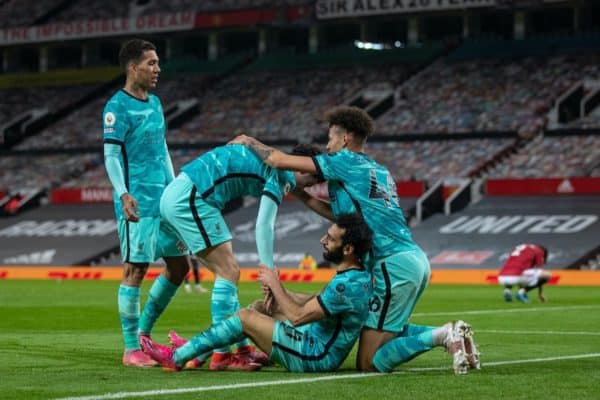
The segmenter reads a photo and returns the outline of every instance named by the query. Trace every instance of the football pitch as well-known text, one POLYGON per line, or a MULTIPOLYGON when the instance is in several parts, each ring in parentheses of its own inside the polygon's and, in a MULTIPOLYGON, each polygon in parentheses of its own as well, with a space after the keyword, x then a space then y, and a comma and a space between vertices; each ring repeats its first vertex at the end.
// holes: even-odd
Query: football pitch
MULTIPOLYGON (((439 347, 403 365, 392 374, 361 374, 354 371, 354 351, 338 372, 327 374, 291 374, 276 366, 257 372, 211 372, 205 366, 201 370, 166 373, 159 368, 145 369, 126 368, 121 365, 122 344, 116 305, 118 281, 50 281, 0 280, 0 399, 202 399, 369 399, 528 399, 600 399, 600 288, 551 286, 546 289, 548 303, 540 304, 532 291, 532 304, 505 303, 499 286, 469 286, 433 285, 429 287, 416 309, 411 321, 420 324, 440 325, 452 319, 463 319, 472 324, 482 355, 482 370, 469 372, 467 376, 454 376, 451 367, 451 358, 439 347)), ((155 340, 165 342, 168 330, 175 327, 182 336, 191 336, 209 325, 209 294, 185 293, 182 289, 158 322, 153 334, 155 340)), ((240 302, 246 304, 261 296, 257 284, 242 283, 240 287, 240 302)), ((322 284, 296 284, 287 286, 295 290, 310 292, 318 291, 322 284)), ((143 301, 149 287, 147 282, 143 289, 143 301)))

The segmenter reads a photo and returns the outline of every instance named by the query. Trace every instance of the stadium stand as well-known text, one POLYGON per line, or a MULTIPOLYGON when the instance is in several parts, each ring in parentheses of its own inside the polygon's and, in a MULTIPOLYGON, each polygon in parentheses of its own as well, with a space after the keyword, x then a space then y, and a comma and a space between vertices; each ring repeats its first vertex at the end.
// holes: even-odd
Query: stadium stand
POLYGON ((53 9, 66 1, 64 0, 8 0, 0 3, 0 25, 4 28, 32 25, 40 18, 46 15, 53 9))
MULTIPOLYGON (((118 86, 114 86, 107 92, 93 101, 75 110, 66 117, 46 129, 39 134, 25 141, 15 148, 19 150, 25 150, 49 148, 98 147, 100 138, 99 119, 101 111, 109 97, 117 90, 118 86)), ((163 108, 176 101, 196 97, 198 93, 198 88, 206 78, 205 76, 181 75, 177 78, 165 79, 156 93, 163 102, 163 108)))
MULTIPOLYGON (((60 186, 64 188, 112 188, 105 171, 102 156, 97 156, 99 157, 88 160, 87 169, 81 174, 63 182, 60 186)), ((199 149, 179 149, 170 151, 175 171, 179 171, 183 165, 200 155, 205 150, 199 149)))
POLYGON ((94 87, 91 85, 78 85, 76 86, 70 86, 38 88, 23 88, 19 90, 12 89, 0 89, 0 94, 2 101, 0 104, 0 125, 7 122, 12 118, 24 112, 33 108, 45 108, 51 111, 57 111, 66 107, 75 102, 82 97, 94 87), (54 99, 50 103, 48 99, 54 99))
POLYGON ((293 72, 250 72, 228 78, 204 95, 200 114, 182 126, 179 134, 189 136, 198 131, 204 140, 215 140, 233 136, 235 132, 244 131, 261 137, 266 140, 289 139, 305 141, 325 133, 325 127, 319 121, 324 110, 345 100, 362 88, 383 78, 393 82, 401 80, 408 72, 403 66, 389 66, 376 69, 357 67, 341 69, 309 70, 293 72))
MULTIPOLYGON (((397 30, 407 18, 390 15, 315 22, 314 0, 171 1, 161 0, 103 1, 61 0, 22 1, 0 0, 1 28, 103 19, 126 18, 185 11, 212 17, 213 26, 185 26, 186 31, 139 33, 158 43, 162 70, 157 92, 170 123, 167 136, 176 170, 200 153, 244 131, 280 147, 294 143, 315 141, 323 145, 325 131, 322 112, 340 102, 366 108, 376 120, 376 136, 370 139, 366 151, 391 170, 397 180, 431 186, 441 180, 443 197, 453 194, 453 183, 477 179, 473 192, 495 178, 541 178, 600 177, 600 110, 586 110, 586 116, 565 123, 552 120, 559 112, 556 100, 581 80, 600 81, 599 56, 600 36, 599 32, 555 33, 536 32, 525 17, 524 38, 499 38, 496 33, 462 39, 446 32, 436 36, 430 21, 443 21, 446 11, 440 12, 440 19, 421 18, 423 26, 411 40, 410 28, 396 41, 397 30), (229 34, 237 40, 245 33, 259 42, 248 45, 228 47, 229 34), (287 20, 289 11, 296 6, 309 6, 302 22, 287 20), (370 51, 359 48, 356 41, 381 40, 385 50, 370 51), (277 15, 268 23, 249 22, 243 18, 263 12, 277 15), (231 15, 241 16, 234 22, 223 22, 231 15), (186 113, 170 119, 182 106, 186 113)), ((5 129, 0 165, 0 191, 5 201, 27 187, 49 193, 55 188, 99 190, 102 197, 91 201, 108 201, 111 187, 104 170, 101 149, 100 112, 107 98, 121 86, 118 67, 89 68, 107 62, 124 36, 112 31, 104 36, 75 40, 8 44, 0 49, 4 73, 0 78, 0 126, 5 129), (5 123, 25 111, 44 107, 53 117, 9 142, 5 123), (56 61, 62 51, 74 50, 73 69, 56 61), (50 71, 41 73, 18 72, 37 68, 50 71)), ((432 215, 417 227, 414 234, 433 258, 446 251, 469 252, 492 251, 480 266, 496 267, 503 251, 513 246, 513 236, 506 234, 492 250, 492 234, 457 235, 451 240, 439 230, 461 217, 490 216, 494 208, 509 216, 533 216, 536 207, 554 215, 575 215, 578 207, 590 215, 598 214, 582 196, 553 196, 543 197, 486 197, 478 204, 475 200, 455 216, 432 215)), ((577 256, 589 253, 589 266, 597 266, 595 248, 585 240, 570 253, 553 239, 548 242, 559 247, 553 267, 573 265, 577 256)), ((97 254, 88 249, 88 256, 56 257, 59 263, 82 262, 97 254)), ((409 217, 418 197, 405 197, 400 200, 409 217)), ((0 262, 36 250, 17 247, 20 251, 0 255, 0 262)), ((43 221, 48 210, 60 213, 60 207, 34 209, 43 221)), ((231 223, 237 227, 247 224, 244 211, 231 223)), ((112 218, 111 206, 105 206, 99 218, 112 218)), ((530 241, 528 233, 514 236, 516 242, 530 241)), ((584 232, 587 238, 595 235, 597 223, 584 232)), ((478 35, 476 25, 460 32, 478 35)), ((306 222, 293 205, 289 213, 306 222)), ((251 245, 248 249, 248 265, 253 265, 251 245)), ((454 267, 440 262, 433 266, 454 267)), ((479 18, 478 11, 466 10, 479 18)))
POLYGON ((121 1, 90 0, 86 0, 84 6, 82 1, 73 1, 65 8, 51 17, 48 22, 53 23, 74 21, 110 19, 127 17, 129 14, 130 4, 135 2, 121 1))
POLYGON ((511 155, 508 159, 498 165, 489 172, 489 177, 516 178, 543 177, 598 177, 600 170, 600 135, 576 135, 572 136, 539 136, 530 141, 516 153, 511 155))
POLYGON ((32 157, 24 154, 4 156, 0 157, 0 191, 8 192, 25 188, 48 189, 57 186, 61 184, 73 176, 79 175, 87 169, 92 168, 98 164, 99 156, 97 153, 82 154, 78 155, 64 153, 49 155, 32 157))
POLYGON ((494 157, 497 153, 515 142, 514 138, 505 138, 491 139, 485 138, 483 139, 445 140, 437 141, 368 142, 366 149, 368 154, 372 155, 379 163, 387 167, 394 175, 397 180, 406 181, 411 180, 426 181, 431 184, 438 180, 447 177, 468 177, 473 170, 479 165, 494 157))
POLYGON ((550 109, 554 100, 574 83, 588 75, 598 76, 599 71, 594 58, 557 56, 549 58, 494 59, 474 60, 464 62, 438 61, 397 88, 396 98, 397 104, 378 121, 378 134, 427 133, 431 132, 448 133, 484 131, 506 131, 537 132, 545 126, 544 116, 550 109))

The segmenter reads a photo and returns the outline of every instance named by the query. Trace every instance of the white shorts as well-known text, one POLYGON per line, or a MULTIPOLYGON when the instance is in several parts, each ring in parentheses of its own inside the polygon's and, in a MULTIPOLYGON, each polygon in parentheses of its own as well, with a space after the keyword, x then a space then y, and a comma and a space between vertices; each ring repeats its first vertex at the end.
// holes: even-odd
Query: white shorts
POLYGON ((523 271, 522 275, 516 276, 499 276, 498 279, 499 283, 503 285, 518 285, 522 287, 533 287, 538 285, 540 276, 544 271, 540 268, 531 268, 523 271))

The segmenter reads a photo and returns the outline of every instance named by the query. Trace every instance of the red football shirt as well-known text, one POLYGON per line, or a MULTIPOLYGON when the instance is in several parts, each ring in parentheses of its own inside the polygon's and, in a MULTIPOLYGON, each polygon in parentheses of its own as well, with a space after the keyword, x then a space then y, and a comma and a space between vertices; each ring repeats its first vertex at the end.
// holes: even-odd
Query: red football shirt
POLYGON ((536 245, 530 244, 523 244, 516 247, 510 254, 499 273, 500 276, 520 276, 524 270, 536 267, 542 267, 544 264, 544 253, 543 249, 536 245))

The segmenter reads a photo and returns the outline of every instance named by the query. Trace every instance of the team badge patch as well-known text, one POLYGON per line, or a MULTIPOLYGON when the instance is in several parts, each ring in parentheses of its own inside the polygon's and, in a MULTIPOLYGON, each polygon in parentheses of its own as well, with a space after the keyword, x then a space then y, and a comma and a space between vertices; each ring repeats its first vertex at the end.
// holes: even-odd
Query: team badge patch
POLYGON ((114 125, 116 121, 116 118, 113 112, 107 112, 104 117, 104 122, 107 127, 110 127, 114 125))

